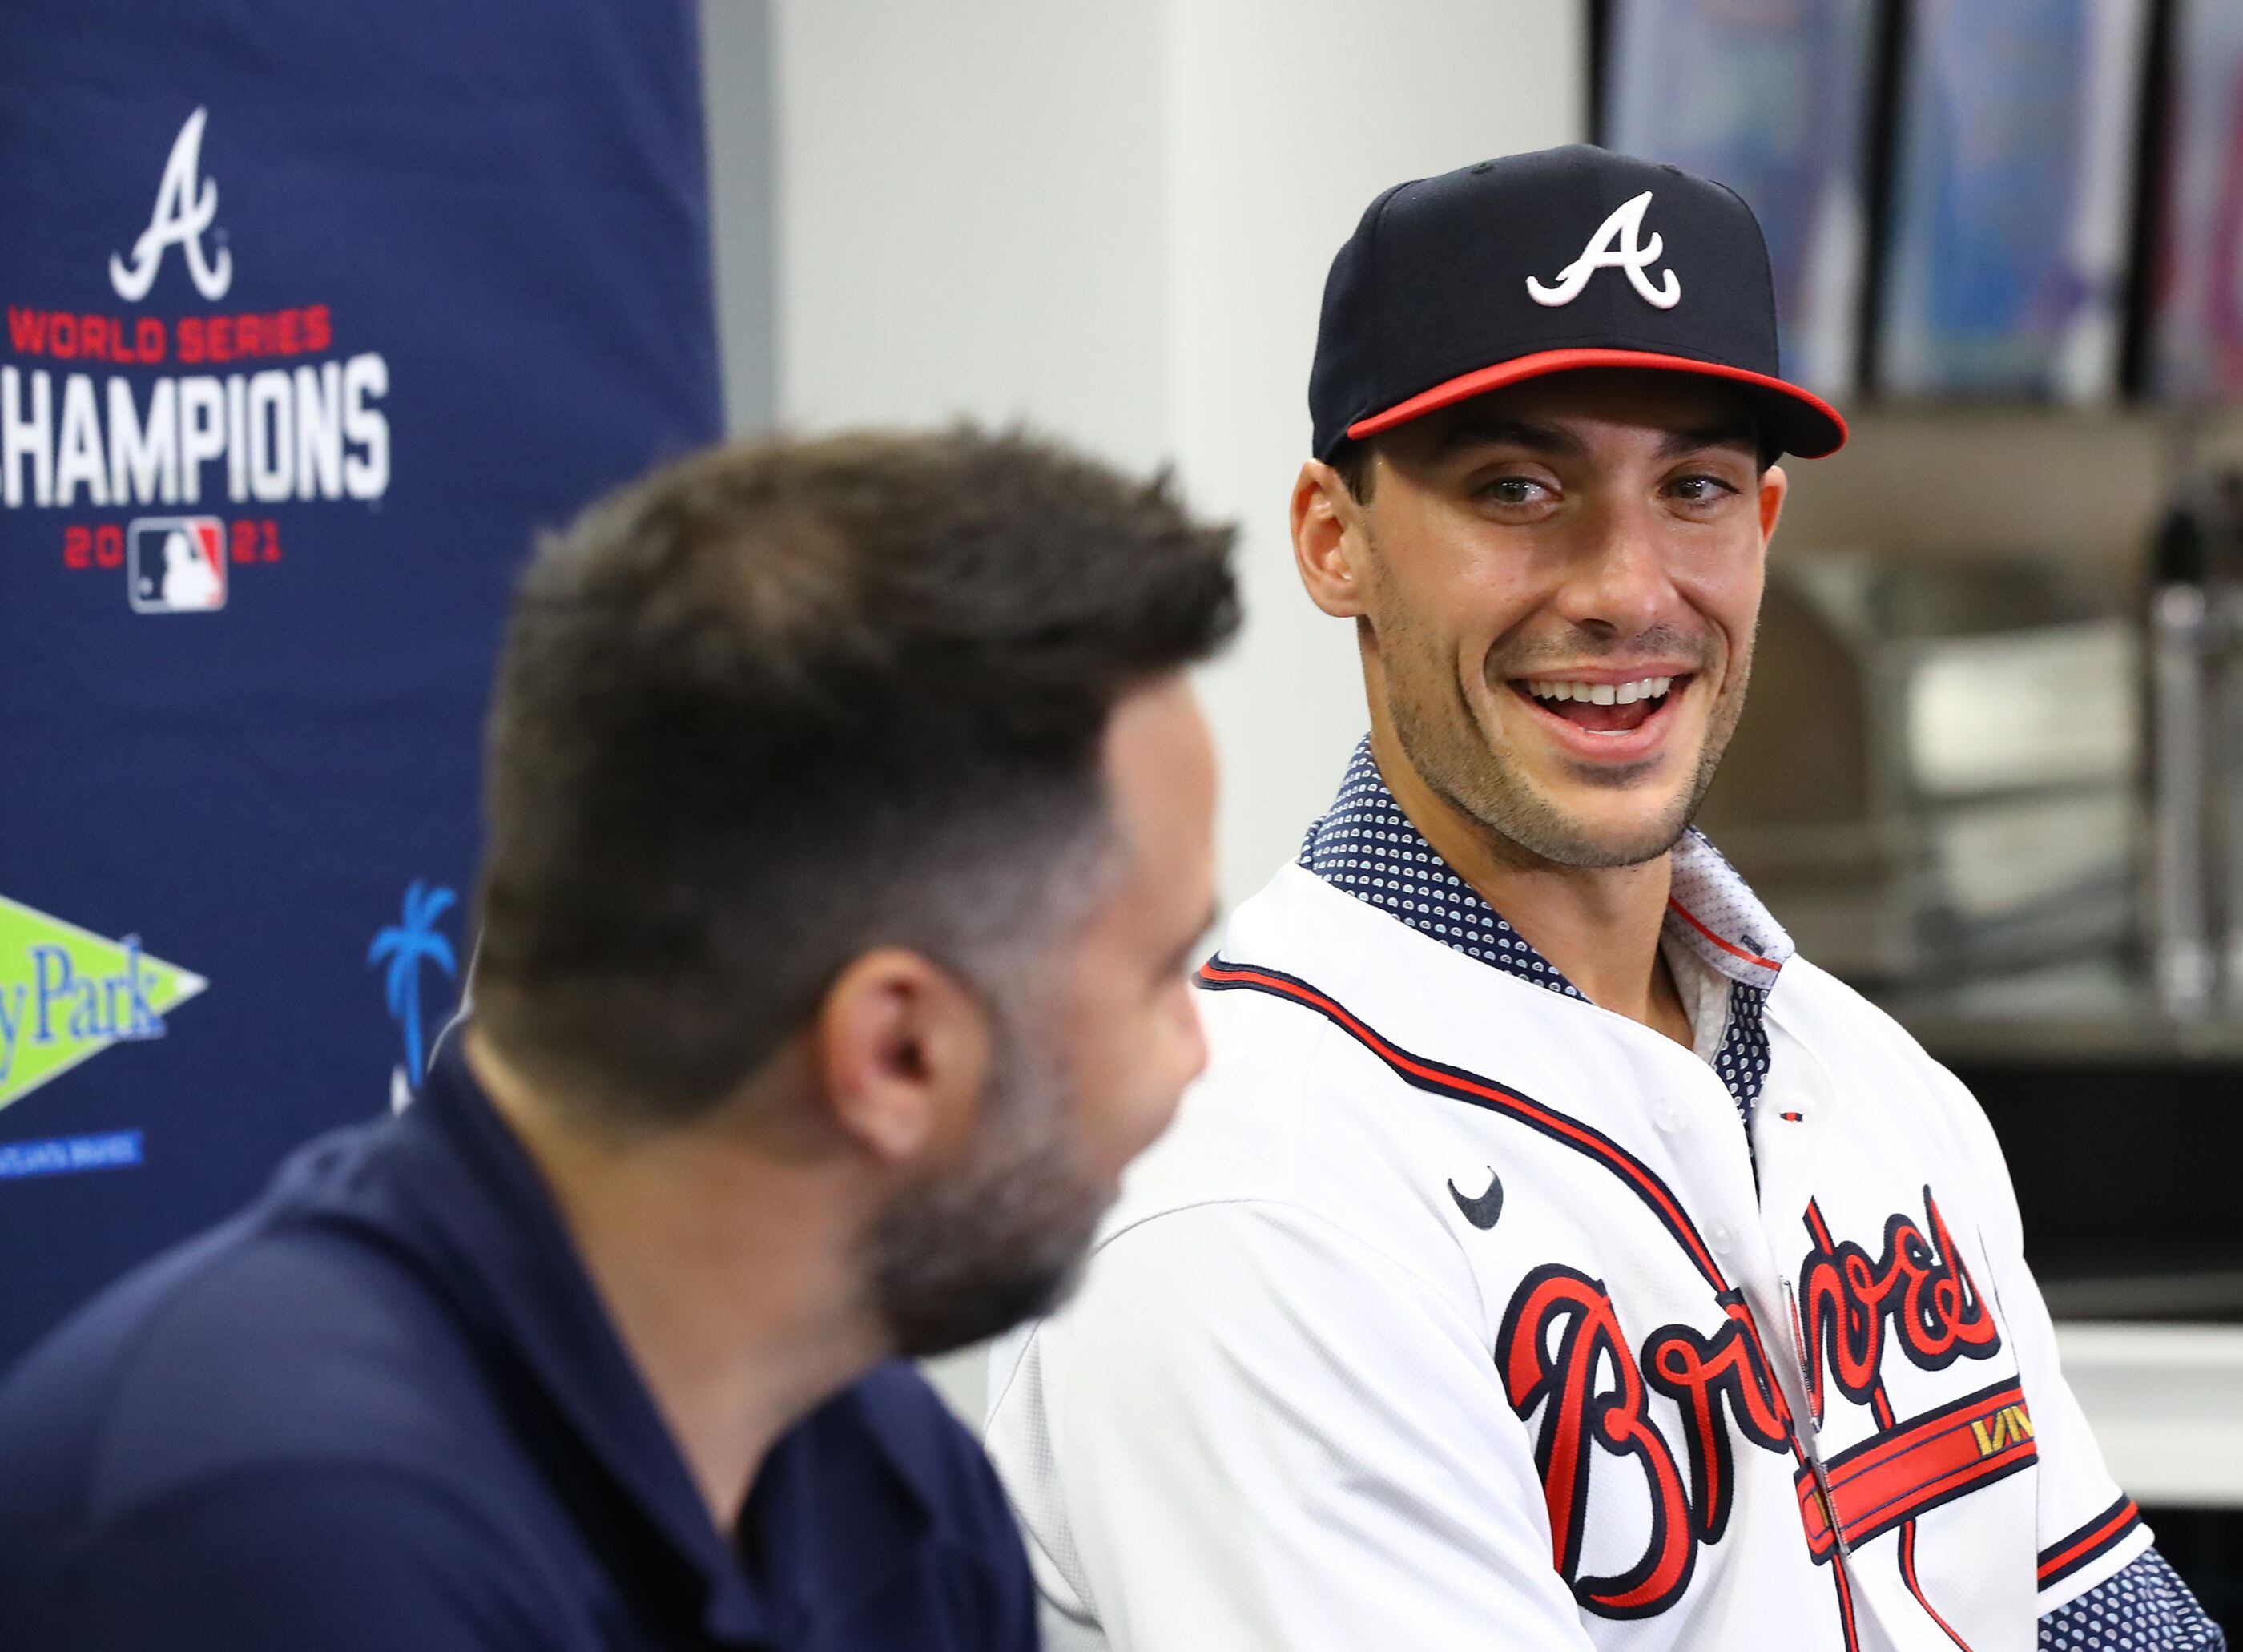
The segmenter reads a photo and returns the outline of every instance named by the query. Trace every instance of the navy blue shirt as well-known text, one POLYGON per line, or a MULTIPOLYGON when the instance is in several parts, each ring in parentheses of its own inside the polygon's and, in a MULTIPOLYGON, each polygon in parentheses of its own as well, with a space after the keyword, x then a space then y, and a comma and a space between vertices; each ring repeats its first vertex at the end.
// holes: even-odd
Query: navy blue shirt
POLYGON ((34 1352, 0 1389, 0 1646, 14 1652, 221 1647, 227 1652, 368 1652, 750 1647, 839 1652, 1007 1652, 1036 1645, 1032 1584, 1002 1493, 979 1447, 908 1366, 884 1365, 836 1395, 778 1442, 756 1480, 738 1534, 721 1535, 593 1290, 537 1172, 475 1085, 451 1039, 417 1102, 395 1119, 321 1139, 290 1160, 258 1204, 112 1287, 34 1352))

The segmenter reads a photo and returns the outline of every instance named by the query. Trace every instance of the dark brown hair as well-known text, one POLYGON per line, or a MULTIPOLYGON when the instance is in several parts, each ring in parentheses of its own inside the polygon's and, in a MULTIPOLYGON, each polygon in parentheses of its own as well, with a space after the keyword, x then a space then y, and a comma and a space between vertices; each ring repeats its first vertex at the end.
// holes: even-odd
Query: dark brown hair
POLYGON ((859 435, 724 448, 683 461, 605 500, 542 548, 522 579, 503 651, 490 728, 476 1015, 497 1046, 536 1081, 630 1122, 683 1122, 733 1094, 805 1021, 843 966, 877 944, 908 945, 984 982, 991 951, 1048 938, 1054 888, 1106 826, 1100 745, 1117 698, 1214 653, 1239 623, 1228 530, 1193 522, 1164 480, 1142 484, 1042 440, 963 428, 937 435, 859 435))

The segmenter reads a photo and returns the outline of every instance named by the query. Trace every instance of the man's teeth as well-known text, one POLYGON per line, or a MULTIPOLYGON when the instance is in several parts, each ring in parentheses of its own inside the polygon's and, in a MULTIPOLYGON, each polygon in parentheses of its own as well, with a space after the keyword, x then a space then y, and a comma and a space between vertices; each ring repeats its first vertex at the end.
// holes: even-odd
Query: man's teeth
POLYGON ((1577 700, 1603 705, 1632 704, 1639 700, 1663 698, 1671 689, 1672 677, 1656 677, 1620 684, 1552 680, 1530 680, 1526 687, 1534 698, 1556 701, 1577 700))

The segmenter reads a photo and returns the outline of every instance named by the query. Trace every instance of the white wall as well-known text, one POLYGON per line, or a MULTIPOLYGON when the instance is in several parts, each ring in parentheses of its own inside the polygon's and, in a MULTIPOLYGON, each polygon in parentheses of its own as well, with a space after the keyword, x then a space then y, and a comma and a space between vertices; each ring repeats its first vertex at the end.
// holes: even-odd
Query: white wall
POLYGON ((1365 724, 1347 628, 1317 617, 1297 587, 1284 537, 1286 496, 1307 443, 1306 381, 1324 267, 1370 199, 1390 183, 1504 152, 1574 140, 1586 128, 1583 6, 1569 0, 1116 0, 1096 5, 1029 0, 775 0, 779 170, 778 376, 781 419, 805 430, 847 422, 1025 418, 1132 467, 1174 459, 1197 507, 1241 522, 1249 625, 1233 659, 1209 675, 1206 693, 1226 765, 1223 873, 1229 900, 1251 893, 1297 846, 1365 724))
POLYGON ((777 172, 771 11, 772 0, 700 0, 705 122, 709 150, 709 185, 718 332, 728 430, 743 436, 768 430, 776 415, 776 239, 774 230, 777 172))
POLYGON ((1369 201, 1391 184, 1500 154, 1576 140, 1586 132, 1584 8, 1574 0, 1177 0, 1167 9, 1169 445, 1196 505, 1243 523, 1241 561, 1249 620, 1238 648, 1207 680, 1207 698, 1224 762, 1223 892, 1233 901, 1254 891, 1297 848, 1303 829, 1330 800, 1352 745, 1367 726, 1351 628, 1317 613, 1297 583, 1286 530, 1287 500, 1310 437, 1305 394, 1325 270, 1369 201))
MULTIPOLYGON (((1175 462, 1196 506, 1239 522, 1248 622, 1239 648, 1204 684, 1224 765, 1222 874, 1228 900, 1252 893, 1296 848, 1365 725, 1351 632, 1314 613, 1295 582, 1285 536, 1286 498, 1310 437, 1304 394, 1324 269, 1364 206, 1386 185, 1498 154, 1578 139, 1586 129, 1583 5, 1572 0, 772 0, 778 113, 778 401, 782 423, 802 431, 847 423, 1024 419, 1132 468, 1175 462)), ((969 1358, 937 1372, 962 1408, 978 1416, 978 1368, 969 1358)))
POLYGON ((775 9, 779 172, 778 347, 781 420, 798 430, 848 423, 1026 419, 1132 466, 1151 466, 1166 449, 1162 122, 1157 13, 1150 5, 1008 0, 778 0, 775 9))

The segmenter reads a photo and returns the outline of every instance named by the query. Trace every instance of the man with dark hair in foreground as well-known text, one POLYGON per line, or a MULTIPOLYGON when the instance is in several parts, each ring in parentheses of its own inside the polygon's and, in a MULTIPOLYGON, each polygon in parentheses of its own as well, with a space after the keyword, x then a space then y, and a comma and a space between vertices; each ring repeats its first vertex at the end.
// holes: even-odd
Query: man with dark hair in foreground
POLYGON ((1228 534, 1195 525, 1168 495, 1027 440, 962 433, 737 448, 686 461, 595 509, 530 567, 502 658, 489 745, 488 840, 474 1016, 442 1040, 420 1097, 397 1118, 314 1143, 239 1217, 144 1269, 84 1309, 0 1387, 0 1642, 14 1652, 187 1647, 246 1652, 738 1646, 869 1649, 1033 1647, 1033 1598, 1020 1544, 985 1460, 899 1357, 964 1345, 1059 1299, 1125 1163, 1162 1130, 1203 1054, 1185 971, 1211 913, 1212 752, 1183 671, 1222 645, 1237 622, 1228 534))

